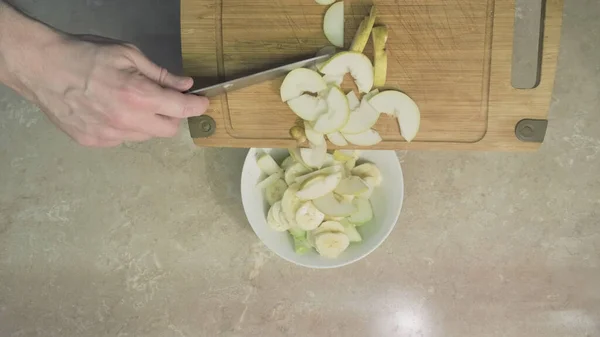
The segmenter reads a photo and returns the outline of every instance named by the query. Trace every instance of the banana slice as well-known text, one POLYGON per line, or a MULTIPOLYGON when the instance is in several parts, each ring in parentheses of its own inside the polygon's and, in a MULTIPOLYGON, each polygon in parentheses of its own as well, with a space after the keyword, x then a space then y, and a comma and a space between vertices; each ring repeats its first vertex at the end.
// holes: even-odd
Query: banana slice
POLYGON ((283 215, 288 222, 291 227, 298 227, 298 226, 295 220, 295 215, 298 208, 302 205, 302 201, 296 196, 297 191, 299 190, 300 186, 299 184, 291 184, 285 192, 281 201, 281 206, 283 215))
POLYGON ((272 205, 277 202, 281 200, 288 186, 284 180, 280 179, 265 188, 265 196, 269 204, 272 205))
POLYGON ((382 178, 380 170, 372 163, 364 163, 352 169, 351 172, 353 175, 358 176, 364 179, 368 177, 374 178, 373 182, 375 183, 375 186, 379 186, 382 182, 382 178))
POLYGON ((345 233, 339 232, 325 232, 315 236, 315 246, 320 255, 324 257, 331 258, 336 258, 344 251, 348 248, 350 242, 348 237, 345 233))
POLYGON ((289 225, 284 224, 279 221, 279 214, 281 210, 281 202, 276 202, 269 210, 267 217, 267 222, 269 225, 273 230, 282 232, 287 230, 289 229, 289 225))
POLYGON ((318 227, 324 219, 325 215, 317 209, 312 203, 313 202, 308 201, 301 205, 296 212, 295 219, 297 224, 300 229, 309 231, 314 229, 318 227))

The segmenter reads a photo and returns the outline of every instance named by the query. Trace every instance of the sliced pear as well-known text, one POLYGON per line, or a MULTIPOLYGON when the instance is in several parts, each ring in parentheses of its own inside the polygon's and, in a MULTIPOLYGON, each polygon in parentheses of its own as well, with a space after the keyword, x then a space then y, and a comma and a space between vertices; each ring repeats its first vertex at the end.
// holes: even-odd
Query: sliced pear
POLYGON ((326 75, 324 76, 323 77, 324 81, 326 82, 328 86, 337 86, 337 87, 341 86, 342 82, 343 82, 344 78, 343 76, 335 75, 326 75))
POLYGON ((325 100, 319 97, 312 96, 308 94, 304 94, 302 95, 291 99, 287 101, 287 103, 291 110, 298 116, 304 120, 309 121, 313 121, 323 114, 327 111, 327 104, 325 100))
POLYGON ((284 171, 291 167, 292 165, 296 163, 294 159, 290 156, 287 156, 283 161, 281 165, 281 167, 284 171))
POLYGON ((265 188, 269 186, 277 181, 282 178, 283 174, 282 171, 279 171, 269 176, 268 177, 257 184, 257 188, 261 189, 265 188))
POLYGON ((321 115, 313 125, 314 130, 321 133, 326 134, 334 132, 343 127, 347 121, 349 116, 349 112, 348 100, 340 88, 336 87, 331 87, 327 95, 326 102, 327 100, 328 109, 327 113, 321 115))
POLYGON ((358 134, 366 131, 372 127, 377 121, 379 119, 380 113, 376 110, 369 104, 368 100, 363 98, 359 108, 351 111, 348 122, 346 124, 340 131, 343 134, 358 134))
POLYGON ((369 102, 374 109, 383 113, 391 114, 397 117, 401 132, 402 137, 408 142, 412 141, 415 137, 420 127, 420 112, 418 107, 414 101, 407 95, 401 92, 393 90, 390 90, 379 93, 369 100, 369 102))
POLYGON ((312 170, 306 167, 300 163, 295 163, 297 164, 292 165, 289 169, 285 171, 285 177, 284 175, 285 182, 289 185, 293 184, 294 183, 296 178, 304 175, 311 172, 312 170))
POLYGON ((313 200, 313 203, 320 211, 329 216, 338 217, 345 217, 350 215, 357 210, 355 206, 351 203, 337 200, 334 196, 332 192, 319 198, 313 200))
POLYGON ((292 99, 300 96, 306 93, 317 93, 325 90, 327 86, 321 75, 312 70, 304 68, 299 68, 293 70, 287 74, 280 88, 280 94, 282 102, 286 102, 292 99))
POLYGON ((335 160, 333 159, 333 155, 329 154, 331 153, 326 153, 325 158, 325 160, 322 167, 328 167, 333 166, 337 164, 335 160))
POLYGON ((322 5, 329 5, 335 2, 335 0, 315 0, 316 3, 322 5))
POLYGON ((345 220, 340 222, 341 224, 344 228, 344 232, 348 237, 350 242, 360 242, 362 241, 362 237, 356 228, 353 224, 345 220))
MULTIPOLYGON (((322 48, 314 55, 316 56, 320 56, 330 54, 328 55, 333 55, 336 51, 336 47, 332 46, 327 46, 322 48)), ((327 61, 323 61, 314 65, 314 69, 316 70, 320 70, 321 66, 327 61)), ((327 1, 331 1, 332 4, 335 1, 333 0, 329 0, 327 1)))
POLYGON ((360 102, 354 91, 350 91, 346 96, 348 100, 348 101, 349 108, 351 111, 359 107, 360 103, 360 102))
POLYGON ((305 174, 306 175, 299 176, 295 178, 295 182, 301 184, 305 182, 307 180, 316 176, 322 175, 326 176, 334 173, 341 172, 342 172, 343 168, 342 166, 338 165, 334 165, 332 166, 323 168, 319 170, 305 174))
POLYGON ((309 201, 307 201, 300 206, 296 212, 296 217, 295 219, 297 224, 300 229, 308 231, 316 228, 323 222, 325 215, 321 212, 309 201))
POLYGON ((343 135, 347 141, 355 145, 364 146, 371 146, 377 144, 382 141, 382 139, 378 132, 372 129, 356 134, 343 134, 343 135))
POLYGON ((357 151, 353 150, 334 150, 333 155, 334 159, 341 162, 345 162, 351 159, 356 158, 357 158, 357 151))
POLYGON ((377 90, 379 89, 373 89, 373 90, 363 96, 363 99, 369 100, 381 91, 377 90))
POLYGON ((279 166, 275 161, 269 154, 265 153, 264 153, 257 159, 257 164, 261 170, 262 171, 266 174, 270 175, 275 173, 281 170, 279 166))
POLYGON ((356 196, 361 194, 367 191, 369 187, 360 177, 352 176, 342 180, 338 185, 334 191, 336 193, 345 196, 356 196))
POLYGON ((373 67, 371 62, 368 57, 361 53, 357 52, 348 51, 346 52, 341 52, 333 56, 322 66, 321 71, 324 75, 338 76, 350 73, 353 78, 358 88, 361 93, 368 93, 371 89, 373 85, 373 67))
POLYGON ((306 136, 309 142, 314 145, 321 145, 326 142, 325 141, 324 134, 323 134, 319 132, 315 131, 309 122, 305 121, 304 123, 306 136))
POLYGON ((304 148, 300 149, 301 158, 308 167, 313 168, 321 168, 324 164, 327 157, 327 145, 323 138, 322 143, 317 145, 311 143, 309 148, 304 148))
POLYGON ((305 181, 302 185, 302 187, 296 194, 297 197, 302 200, 311 200, 319 198, 323 196, 332 192, 337 186, 340 182, 342 178, 342 172, 338 172, 327 176, 317 176, 309 179, 305 181))
POLYGON ((380 26, 372 28, 372 35, 374 54, 374 87, 380 87, 384 86, 386 82, 387 72, 387 64, 388 62, 387 57, 386 44, 388 37, 388 29, 384 26, 380 26))
POLYGON ((341 48, 344 46, 344 6, 343 1, 339 1, 330 6, 326 12, 324 17, 323 28, 324 33, 328 40, 335 46, 341 48))
POLYGON ((302 160, 301 153, 300 149, 296 148, 291 148, 287 150, 289 151, 291 157, 298 163, 302 164, 305 167, 309 169, 311 168, 302 160))
POLYGON ((369 221, 373 218, 373 213, 371 204, 368 199, 360 198, 354 198, 353 203, 357 208, 357 212, 353 213, 348 219, 351 223, 358 224, 363 224, 369 221))
POLYGON ((369 16, 364 18, 360 24, 351 45, 349 50, 358 52, 362 53, 367 43, 375 22, 376 16, 376 7, 372 5, 369 16))
POLYGON ((380 171, 377 166, 371 163, 365 163, 355 167, 352 171, 351 170, 352 175, 358 176, 367 182, 367 184, 373 184, 373 186, 379 186, 382 182, 382 176, 380 171), (367 178, 373 178, 373 180, 367 180, 367 178))
POLYGON ((374 190, 377 185, 376 183, 376 179, 372 177, 366 177, 362 180, 369 186, 369 189, 358 196, 357 197, 365 199, 370 199, 374 190))
POLYGON ((336 131, 337 132, 329 133, 328 132, 327 137, 331 143, 337 146, 344 146, 348 145, 348 143, 346 139, 344 138, 342 134, 336 131))

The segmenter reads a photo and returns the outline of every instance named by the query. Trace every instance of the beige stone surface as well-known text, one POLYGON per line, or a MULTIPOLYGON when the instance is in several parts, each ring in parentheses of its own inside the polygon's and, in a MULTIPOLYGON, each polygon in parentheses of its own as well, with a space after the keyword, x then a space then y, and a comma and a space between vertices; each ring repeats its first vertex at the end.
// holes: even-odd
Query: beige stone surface
POLYGON ((600 33, 598 1, 566 1, 562 49, 547 138, 540 152, 519 154, 498 153, 420 152, 399 153, 405 174, 406 196, 403 211, 395 230, 380 248, 362 261, 337 270, 312 270, 295 266, 271 254, 258 240, 245 219, 240 199, 239 179, 245 150, 196 149, 184 132, 177 138, 124 146, 117 149, 90 150, 77 146, 50 125, 39 111, 2 87, 0 91, 0 336, 423 336, 512 336, 525 337, 600 336, 600 33))

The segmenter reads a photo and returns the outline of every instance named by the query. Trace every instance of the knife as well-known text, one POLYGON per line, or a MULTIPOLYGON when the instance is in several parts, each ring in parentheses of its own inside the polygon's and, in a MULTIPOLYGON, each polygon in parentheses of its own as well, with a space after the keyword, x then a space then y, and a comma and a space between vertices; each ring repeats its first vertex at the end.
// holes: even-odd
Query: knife
POLYGON ((313 66, 330 58, 334 54, 324 54, 281 66, 263 71, 250 75, 206 87, 192 90, 187 92, 187 93, 210 97, 216 96, 228 92, 230 92, 257 84, 265 81, 283 76, 294 69, 313 66))

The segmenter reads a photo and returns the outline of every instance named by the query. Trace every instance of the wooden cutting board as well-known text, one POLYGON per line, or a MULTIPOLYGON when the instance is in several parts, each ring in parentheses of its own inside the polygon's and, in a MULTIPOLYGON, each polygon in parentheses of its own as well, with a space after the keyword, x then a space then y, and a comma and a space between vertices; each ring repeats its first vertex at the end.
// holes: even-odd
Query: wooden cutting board
MULTIPOLYGON (((515 0, 345 0, 346 46, 350 43, 358 25, 373 3, 378 8, 378 23, 389 28, 388 49, 388 80, 385 87, 400 89, 414 99, 421 109, 421 128, 415 140, 408 144, 401 138, 396 120, 383 115, 375 126, 385 140, 372 148, 387 149, 453 149, 521 151, 538 149, 540 142, 520 141, 514 133, 518 122, 524 119, 545 120, 548 112, 556 68, 562 13, 562 0, 547 0, 545 12, 541 80, 535 89, 514 89, 511 84, 511 68, 515 11, 515 0)), ((258 71, 313 55, 321 48, 329 44, 322 32, 322 19, 327 7, 316 4, 313 0, 216 0, 181 0, 182 51, 185 73, 197 78, 196 83, 209 84, 258 71)), ((212 136, 193 138, 198 146, 242 147, 294 147, 296 143, 287 132, 297 118, 279 97, 279 89, 282 79, 277 79, 211 99, 211 107, 207 114, 214 119, 216 130, 212 136)), ((193 136, 201 127, 210 127, 191 118, 190 127, 193 136)), ((372 46, 370 41, 365 50, 370 57, 372 46)))

